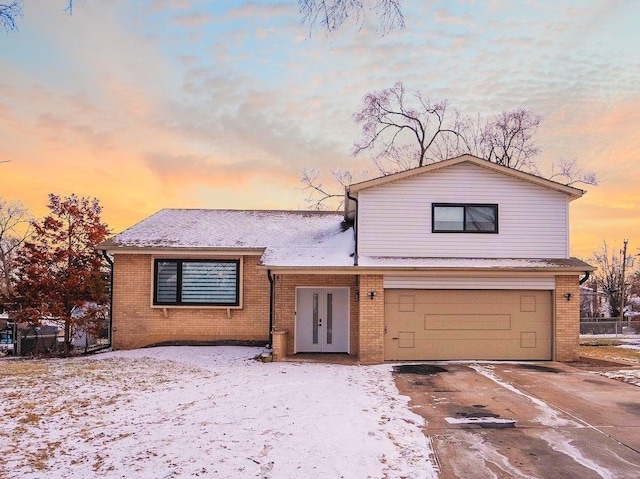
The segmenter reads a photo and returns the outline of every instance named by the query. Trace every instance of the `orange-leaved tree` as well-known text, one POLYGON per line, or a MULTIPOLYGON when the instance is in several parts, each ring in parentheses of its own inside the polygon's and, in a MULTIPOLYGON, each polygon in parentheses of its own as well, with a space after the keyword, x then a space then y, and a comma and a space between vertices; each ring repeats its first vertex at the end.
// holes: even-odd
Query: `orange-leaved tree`
POLYGON ((64 355, 70 354, 72 335, 76 329, 95 334, 99 324, 100 312, 108 302, 106 272, 102 257, 94 247, 104 240, 109 233, 109 228, 101 219, 102 208, 97 199, 72 195, 64 198, 50 193, 48 206, 50 213, 41 221, 33 221, 33 235, 21 246, 17 260, 15 293, 16 297, 14 316, 17 321, 36 326, 41 325, 43 321, 56 323, 64 328, 64 355))

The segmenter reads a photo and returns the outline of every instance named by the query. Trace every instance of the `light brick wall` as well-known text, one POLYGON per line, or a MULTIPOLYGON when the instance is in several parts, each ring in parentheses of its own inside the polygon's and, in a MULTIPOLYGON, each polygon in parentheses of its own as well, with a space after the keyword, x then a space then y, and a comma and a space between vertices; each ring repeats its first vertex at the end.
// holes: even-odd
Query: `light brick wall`
POLYGON ((383 275, 361 275, 359 281, 360 298, 359 307, 360 321, 359 342, 359 346, 358 354, 360 363, 365 364, 374 364, 384 362, 384 296, 383 275), (371 300, 368 296, 368 292, 376 292, 376 296, 371 300))
POLYGON ((350 287, 350 341, 349 354, 358 354, 358 305, 355 301, 355 292, 357 288, 357 277, 350 275, 287 275, 277 274, 275 278, 275 294, 276 298, 274 308, 274 329, 288 332, 287 339, 287 355, 294 355, 295 313, 295 303, 296 287, 316 287, 320 288, 339 287, 350 287))
POLYGON ((555 343, 554 360, 559 361, 571 361, 577 359, 577 349, 579 345, 580 296, 579 289, 579 277, 577 276, 556 276, 555 307, 555 343), (569 300, 564 296, 568 293, 572 294, 569 300))
POLYGON ((228 340, 268 342, 269 330, 269 284, 266 273, 258 272, 256 268, 259 256, 248 256, 243 258, 243 309, 231 309, 231 317, 227 317, 227 309, 197 308, 167 308, 165 316, 162 308, 151 308, 153 266, 151 255, 130 255, 116 254, 114 260, 113 314, 113 329, 112 344, 114 349, 130 349, 168 341, 196 342, 228 340))

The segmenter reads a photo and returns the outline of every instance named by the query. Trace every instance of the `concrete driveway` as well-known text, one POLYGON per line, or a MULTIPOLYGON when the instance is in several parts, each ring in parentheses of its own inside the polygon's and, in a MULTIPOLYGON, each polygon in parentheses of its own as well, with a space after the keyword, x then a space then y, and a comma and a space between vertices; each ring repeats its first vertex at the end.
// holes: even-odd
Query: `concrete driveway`
POLYGON ((426 419, 425 434, 431 439, 438 461, 441 478, 581 478, 640 478, 640 388, 604 377, 595 373, 559 363, 456 363, 444 362, 394 366, 396 382, 401 393, 410 396, 412 409, 426 419))

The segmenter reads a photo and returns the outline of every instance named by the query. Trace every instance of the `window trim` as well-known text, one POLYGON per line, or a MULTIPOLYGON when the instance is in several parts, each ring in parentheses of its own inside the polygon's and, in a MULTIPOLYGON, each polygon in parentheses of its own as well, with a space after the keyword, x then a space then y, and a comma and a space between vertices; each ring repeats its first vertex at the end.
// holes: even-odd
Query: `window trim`
POLYGON ((229 309, 241 309, 243 296, 242 292, 243 272, 243 263, 242 258, 215 258, 165 257, 152 257, 151 308, 188 308, 229 309), (233 303, 181 302, 182 268, 182 263, 234 263, 236 266, 236 298, 233 303), (177 262, 178 277, 176 282, 177 294, 177 302, 158 302, 157 295, 157 284, 158 262, 177 262))
POLYGON ((498 204, 476 203, 432 203, 431 214, 431 233, 448 233, 471 234, 499 234, 499 225, 498 204), (467 207, 485 207, 494 209, 495 215, 495 229, 490 231, 466 230, 467 207), (435 209, 438 207, 459 207, 463 208, 463 230, 450 230, 436 229, 435 218, 435 209))

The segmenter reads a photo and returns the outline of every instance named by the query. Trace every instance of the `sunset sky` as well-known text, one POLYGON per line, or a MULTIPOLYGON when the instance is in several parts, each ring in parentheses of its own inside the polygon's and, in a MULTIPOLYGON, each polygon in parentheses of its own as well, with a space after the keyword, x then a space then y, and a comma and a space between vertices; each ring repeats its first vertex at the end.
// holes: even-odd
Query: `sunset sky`
POLYGON ((576 159, 581 167, 599 174, 600 187, 581 186, 588 194, 571 204, 571 254, 587 259, 604 240, 619 246, 628 237, 631 254, 640 253, 640 98, 640 2, 632 0, 518 1, 403 1, 406 29, 380 37, 371 14, 360 28, 349 24, 331 37, 302 27, 296 1, 100 0, 76 1, 72 17, 64 13, 65 0, 27 0, 18 33, 0 33, 0 162, 0 195, 8 200, 20 200, 38 216, 45 214, 48 193, 98 197, 104 208, 104 218, 117 233, 162 208, 306 209, 300 179, 302 167, 317 168, 327 174, 331 168, 368 168, 368 158, 351 158, 351 149, 360 132, 351 117, 367 92, 389 87, 401 80, 407 89, 435 99, 446 98, 465 114, 489 117, 503 111, 525 106, 546 118, 535 139, 543 149, 539 167, 544 173, 557 159, 576 159))

